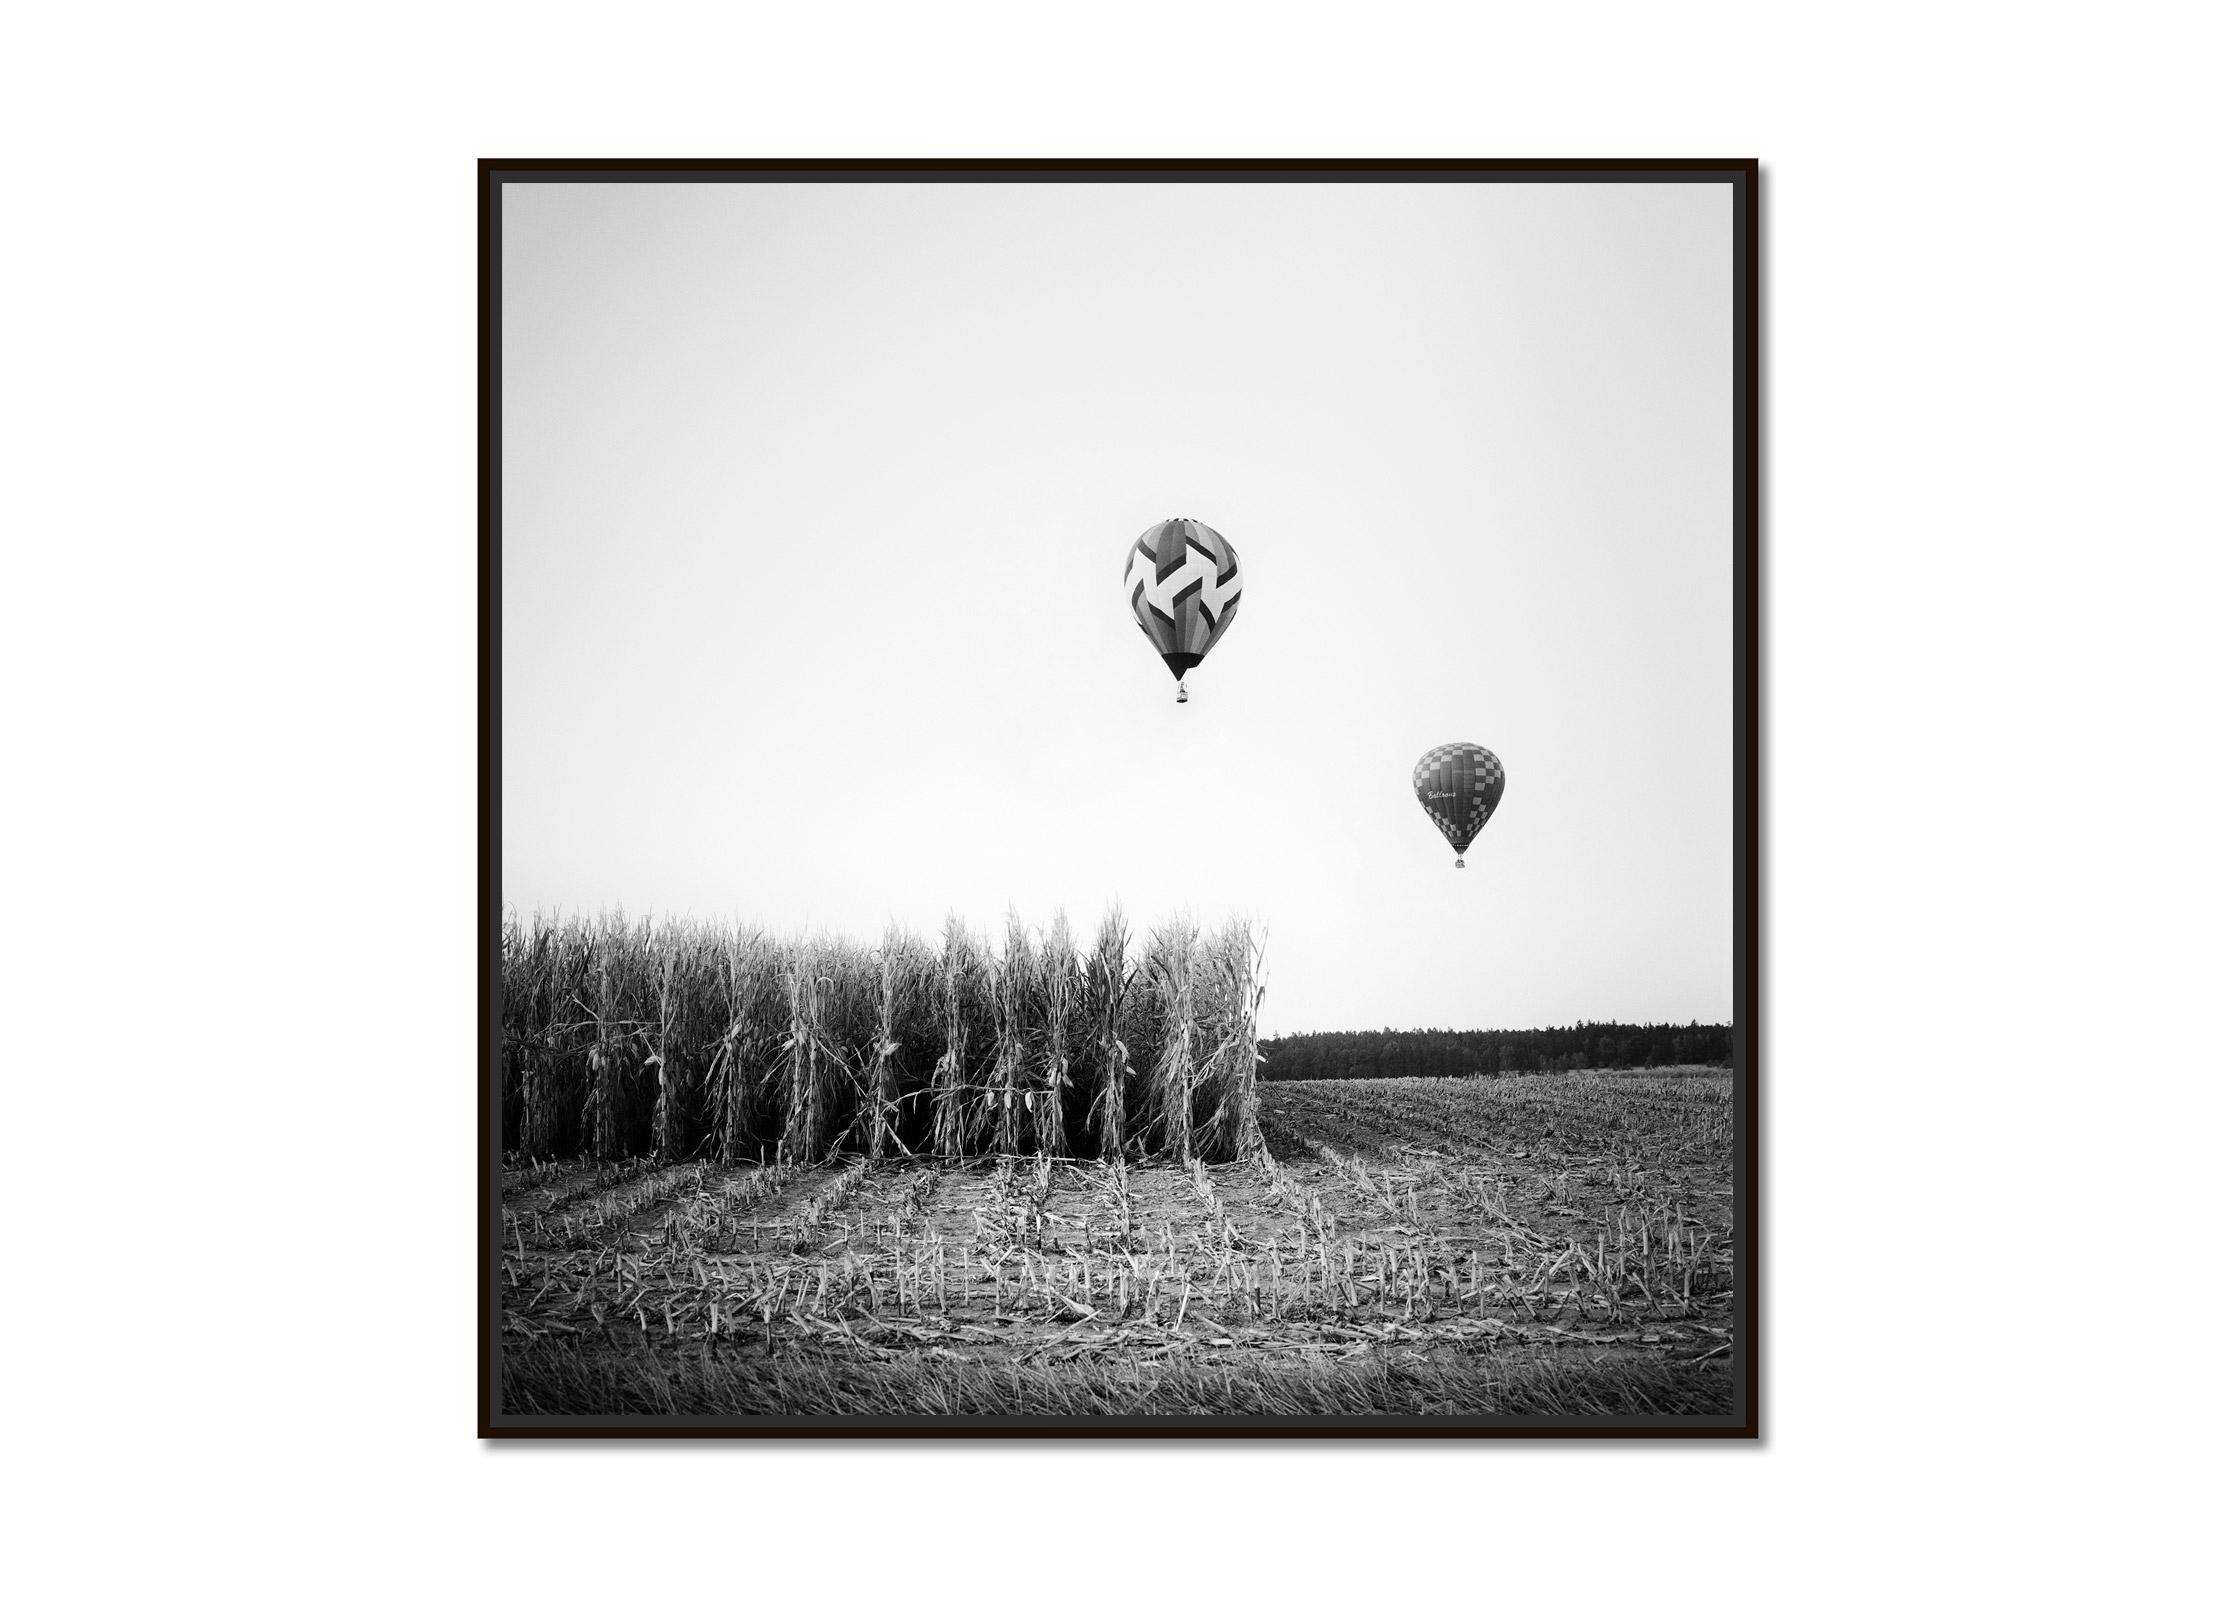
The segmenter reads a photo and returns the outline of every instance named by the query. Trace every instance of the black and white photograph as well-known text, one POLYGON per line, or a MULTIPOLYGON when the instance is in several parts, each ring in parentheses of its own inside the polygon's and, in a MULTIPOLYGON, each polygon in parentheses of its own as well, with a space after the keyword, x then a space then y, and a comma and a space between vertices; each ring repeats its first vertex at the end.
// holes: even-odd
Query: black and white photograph
POLYGON ((2233 7, 1898 0, 1881 7, 1182 2, 339 6, 16 7, 0 35, 11 163, 0 311, 0 760, 5 766, 6 1580, 26 1596, 468 1596, 1059 1588, 1069 1597, 1618 1591, 1667 1598, 2226 1596, 2237 1407, 2215 1359, 2240 1304, 2220 1243, 2240 1101, 2229 1003, 2240 958, 2234 595, 2240 594, 2240 231, 2231 202, 2233 7))
POLYGON ((483 1430, 487 1434, 947 1430, 1755 1434, 1755 163, 483 163, 483 1430))

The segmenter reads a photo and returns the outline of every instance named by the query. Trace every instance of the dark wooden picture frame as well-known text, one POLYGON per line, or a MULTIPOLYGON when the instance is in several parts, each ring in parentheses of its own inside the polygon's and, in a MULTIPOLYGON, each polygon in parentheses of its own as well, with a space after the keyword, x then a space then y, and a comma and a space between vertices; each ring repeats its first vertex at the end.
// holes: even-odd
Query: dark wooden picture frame
POLYGON ((476 1357, 480 1438, 918 1437, 1409 1438, 1467 1437, 1756 1439, 1760 1432, 1762 1345, 1759 897, 1759 174, 1755 160, 1307 160, 1187 161, 531 160, 489 159, 478 167, 479 866, 476 941, 479 960, 476 1357), (503 1164, 500 928, 505 904, 501 879, 501 564, 505 483, 501 474, 502 196, 506 185, 530 183, 963 182, 1527 183, 1684 183, 1731 185, 1734 200, 1732 490, 1734 1294, 1731 1351, 1735 1406, 1726 1416, 1174 1416, 1109 1418, 1003 1416, 553 1417, 502 1411, 505 1321, 500 1299, 506 1247, 500 1197, 503 1164))

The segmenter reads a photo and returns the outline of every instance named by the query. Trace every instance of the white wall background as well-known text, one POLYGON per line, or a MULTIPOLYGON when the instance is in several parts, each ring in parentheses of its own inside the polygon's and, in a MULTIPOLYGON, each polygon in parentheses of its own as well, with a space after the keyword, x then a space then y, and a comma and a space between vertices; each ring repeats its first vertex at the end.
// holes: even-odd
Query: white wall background
POLYGON ((2234 1304, 2219 1245, 2231 1122, 2233 347, 2225 21, 2209 7, 1672 8, 1330 11, 1191 5, 1065 20, 1041 7, 881 8, 818 22, 804 8, 49 9, 11 26, 0 105, 11 164, 4 339, 8 838, 9 1160, 10 1569, 39 1594, 217 1586, 244 1593, 854 1586, 907 1567, 947 1589, 1042 1573, 1094 1594, 1193 1577, 1228 1592, 1407 1586, 1475 1592, 1597 1581, 1680 1594, 2207 1591, 2224 1575, 2232 1405, 2218 1367, 2234 1304), (486 153, 1754 154, 1766 160, 1768 1441, 1755 1448, 487 1448, 472 1433, 472 157, 486 153), (1079 1506, 1155 1504, 1157 1534, 1078 1524, 1079 1506))

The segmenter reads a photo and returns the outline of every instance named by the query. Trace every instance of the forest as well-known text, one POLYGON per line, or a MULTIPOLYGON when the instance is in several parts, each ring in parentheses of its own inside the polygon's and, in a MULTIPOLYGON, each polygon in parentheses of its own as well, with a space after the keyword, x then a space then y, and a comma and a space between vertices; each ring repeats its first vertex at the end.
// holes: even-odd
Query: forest
POLYGON ((1266 1081, 1460 1076, 1730 1063, 1732 1029, 1730 1024, 1638 1024, 1580 1021, 1569 1026, 1524 1030, 1443 1030, 1435 1029, 1319 1032, 1274 1037, 1263 1041, 1260 1077, 1266 1081))

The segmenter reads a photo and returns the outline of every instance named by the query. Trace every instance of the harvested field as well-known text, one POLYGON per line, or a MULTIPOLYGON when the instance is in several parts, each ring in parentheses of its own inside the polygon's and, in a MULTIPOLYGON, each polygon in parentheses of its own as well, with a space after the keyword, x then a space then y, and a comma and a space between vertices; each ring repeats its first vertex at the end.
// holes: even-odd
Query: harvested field
POLYGON ((1714 1414, 1730 1409, 1733 1260, 1730 1076, 1723 1071, 1283 1083, 1260 1088, 1263 1143, 1248 1159, 1212 1166, 1190 1158, 1066 1160, 1047 1154, 966 1159, 562 1162, 510 1166, 502 1177, 503 1410, 516 1415, 964 1415, 1714 1414))

